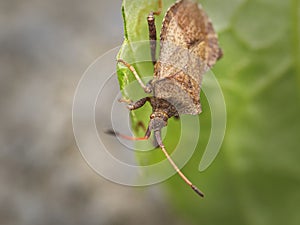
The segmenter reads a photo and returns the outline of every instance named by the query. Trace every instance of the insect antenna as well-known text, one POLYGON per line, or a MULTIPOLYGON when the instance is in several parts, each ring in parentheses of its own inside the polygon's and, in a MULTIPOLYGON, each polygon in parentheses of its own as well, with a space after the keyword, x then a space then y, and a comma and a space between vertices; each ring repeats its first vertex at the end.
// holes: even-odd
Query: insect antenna
POLYGON ((204 194, 194 185, 192 183, 181 171, 177 166, 168 153, 164 146, 161 138, 161 134, 160 130, 158 130, 154 132, 155 136, 156 139, 158 144, 167 158, 168 160, 175 170, 186 183, 196 192, 199 196, 204 197, 204 194))
POLYGON ((120 137, 124 139, 136 141, 143 140, 148 140, 150 136, 150 131, 148 128, 144 137, 137 137, 125 135, 116 131, 109 129, 110 130, 106 130, 105 133, 111 135, 120 137))
MULTIPOLYGON (((154 131, 155 138, 157 142, 157 143, 162 150, 168 160, 175 170, 185 182, 186 183, 196 192, 199 196, 204 197, 204 194, 194 185, 192 183, 181 171, 177 166, 170 156, 165 147, 163 144, 161 137, 161 133, 160 130, 155 130, 157 131, 154 131)), ((124 139, 136 141, 149 139, 151 133, 149 127, 148 128, 144 137, 139 137, 129 136, 125 135, 113 130, 106 130, 105 133, 110 135, 117 136, 118 136, 124 139)))

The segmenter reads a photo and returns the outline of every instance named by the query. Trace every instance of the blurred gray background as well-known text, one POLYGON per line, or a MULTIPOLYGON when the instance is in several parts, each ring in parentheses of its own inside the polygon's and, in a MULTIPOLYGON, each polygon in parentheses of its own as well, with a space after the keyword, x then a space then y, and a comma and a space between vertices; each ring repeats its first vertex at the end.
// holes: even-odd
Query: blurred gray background
POLYGON ((71 114, 73 96, 76 86, 84 71, 94 59, 122 43, 123 39, 123 25, 121 15, 121 0, 106 1, 102 0, 57 0, 47 1, 29 0, 25 1, 15 0, 0 0, 0 7, 0 108, 0 144, 1 148, 0 157, 0 224, 18 224, 22 225, 49 224, 115 224, 187 224, 176 217, 164 197, 164 192, 160 189, 159 185, 146 188, 134 188, 121 186, 110 182, 99 176, 90 169, 80 154, 76 146, 72 131, 71 114))

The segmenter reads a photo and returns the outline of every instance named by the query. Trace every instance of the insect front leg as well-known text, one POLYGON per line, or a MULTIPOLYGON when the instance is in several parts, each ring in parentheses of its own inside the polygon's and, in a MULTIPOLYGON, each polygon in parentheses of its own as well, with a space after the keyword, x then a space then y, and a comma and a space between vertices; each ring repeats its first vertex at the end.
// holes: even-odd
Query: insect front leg
POLYGON ((150 46, 152 62, 154 66, 156 63, 156 47, 157 35, 155 21, 154 15, 160 15, 160 14, 162 10, 162 0, 158 0, 159 9, 155 12, 150 12, 147 18, 148 23, 149 35, 150 46))
MULTIPOLYGON (((143 127, 145 131, 145 135, 142 137, 134 137, 125 135, 116 131, 112 130, 111 129, 106 131, 107 134, 121 137, 122 138, 129 140, 147 140, 150 136, 151 132, 148 126, 147 130, 141 121, 141 125, 137 124, 137 126, 141 126, 143 127)), ((148 100, 149 102, 151 97, 146 97, 134 102, 133 102, 130 100, 125 99, 121 99, 118 101, 125 102, 130 102, 127 106, 127 107, 129 110, 133 110, 137 109, 141 107, 142 107, 148 100)))
POLYGON ((134 67, 128 63, 121 59, 118 59, 117 62, 120 63, 121 63, 129 69, 134 75, 136 79, 145 92, 146 93, 150 93, 152 92, 152 88, 151 85, 145 85, 138 74, 134 67))
POLYGON ((148 101, 150 101, 150 97, 147 97, 143 98, 135 102, 128 104, 127 107, 129 110, 133 110, 137 109, 141 107, 148 101))
POLYGON ((134 102, 130 99, 124 98, 123 97, 117 100, 122 103, 132 104, 134 102))

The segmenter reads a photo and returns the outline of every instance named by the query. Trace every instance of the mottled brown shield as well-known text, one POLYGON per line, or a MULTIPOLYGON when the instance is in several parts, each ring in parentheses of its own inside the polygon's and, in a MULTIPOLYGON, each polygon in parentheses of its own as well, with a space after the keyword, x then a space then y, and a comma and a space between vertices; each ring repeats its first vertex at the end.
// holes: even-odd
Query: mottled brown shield
POLYGON ((190 114, 195 115, 201 113, 200 96, 200 88, 203 75, 209 68, 213 66, 222 55, 221 49, 219 48, 217 36, 210 20, 200 5, 189 0, 181 0, 170 7, 165 16, 162 27, 160 38, 160 51, 159 58, 154 69, 154 77, 152 82, 153 92, 154 96, 166 100, 176 107, 179 114, 190 114))

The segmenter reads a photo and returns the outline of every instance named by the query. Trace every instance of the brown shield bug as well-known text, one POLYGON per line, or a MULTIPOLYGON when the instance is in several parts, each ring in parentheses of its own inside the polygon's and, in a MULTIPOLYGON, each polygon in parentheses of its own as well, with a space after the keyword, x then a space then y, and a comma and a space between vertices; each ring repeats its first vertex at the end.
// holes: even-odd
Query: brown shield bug
POLYGON ((153 131, 156 141, 171 164, 184 181, 199 195, 203 197, 203 193, 194 185, 191 183, 175 164, 166 150, 161 138, 161 129, 166 126, 169 118, 173 117, 178 117, 182 114, 187 114, 196 115, 201 113, 200 96, 200 87, 203 74, 216 63, 217 60, 222 57, 222 52, 218 44, 218 39, 210 20, 200 5, 190 0, 181 0, 172 5, 167 11, 163 21, 160 37, 160 52, 158 60, 156 60, 156 29, 154 16, 161 14, 162 5, 162 1, 158 0, 159 10, 155 12, 150 12, 147 18, 148 22, 151 56, 154 67, 154 74, 153 78, 148 84, 144 84, 140 77, 133 66, 121 59, 117 61, 126 66, 133 74, 140 85, 146 93, 152 93, 153 96, 143 98, 135 102, 128 101, 127 109, 132 110, 140 108, 148 101, 151 105, 153 110, 150 116, 150 121, 144 137, 130 137, 114 131, 107 132, 131 140, 143 140, 148 139, 153 131))

